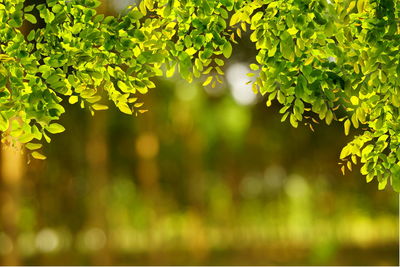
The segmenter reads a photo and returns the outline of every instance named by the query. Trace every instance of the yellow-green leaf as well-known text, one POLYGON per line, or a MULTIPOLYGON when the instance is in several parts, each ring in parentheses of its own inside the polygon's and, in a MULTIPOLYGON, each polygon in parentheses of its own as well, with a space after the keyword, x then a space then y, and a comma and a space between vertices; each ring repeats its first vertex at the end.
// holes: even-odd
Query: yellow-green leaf
POLYGON ((31 152, 33 153, 31 154, 33 158, 41 160, 47 159, 45 158, 47 157, 42 154, 36 151, 33 151, 35 152, 31 152))
POLYGON ((121 112, 126 113, 124 114, 132 115, 132 111, 130 107, 125 103, 119 103, 117 107, 119 108, 121 112))
POLYGON ((73 95, 69 97, 69 102, 70 104, 74 104, 78 102, 78 96, 74 95, 73 95))
POLYGON ((229 58, 231 56, 232 52, 232 47, 231 43, 227 41, 223 47, 223 55, 227 58, 229 58))
POLYGON ((55 134, 60 133, 65 131, 65 128, 61 125, 57 123, 53 123, 51 124, 45 129, 49 132, 53 134, 55 134))
POLYGON ((351 103, 354 105, 358 105, 359 103, 359 98, 356 96, 352 96, 350 99, 351 103))
POLYGON ((25 146, 27 149, 32 150, 40 149, 42 146, 42 144, 36 143, 27 143, 25 146))
POLYGON ((344 129, 345 135, 348 135, 350 130, 351 123, 349 119, 347 119, 344 123, 344 129))
POLYGON ((204 83, 201 85, 206 86, 209 84, 210 84, 213 79, 213 76, 208 76, 204 83))
POLYGON ((95 104, 92 106, 94 110, 107 110, 108 108, 108 106, 107 105, 99 104, 95 103, 97 104, 95 104))
POLYGON ((37 23, 37 20, 35 16, 31 14, 26 13, 24 16, 24 18, 30 22, 30 23, 35 24, 37 23))

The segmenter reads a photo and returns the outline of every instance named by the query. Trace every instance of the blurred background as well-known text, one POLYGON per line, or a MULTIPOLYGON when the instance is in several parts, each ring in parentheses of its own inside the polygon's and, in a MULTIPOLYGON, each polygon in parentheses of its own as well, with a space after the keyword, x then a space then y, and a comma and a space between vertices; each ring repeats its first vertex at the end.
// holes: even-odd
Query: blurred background
MULTIPOLYGON (((16 148, 1 148, 0 217, 0 264, 5 265, 210 265, 399 265, 399 246, 398 195, 389 188, 378 192, 376 182, 367 184, 357 168, 343 176, 338 165, 340 149, 352 138, 344 136, 342 127, 338 122, 330 126, 314 125, 315 132, 303 125, 294 130, 288 122, 280 123, 279 104, 267 108, 262 97, 254 95, 247 83, 248 63, 254 63, 255 52, 253 46, 245 40, 235 47, 233 58, 226 64, 226 82, 214 88, 202 87, 201 82, 189 84, 176 77, 157 81, 157 87, 144 97, 147 113, 136 117, 125 115, 112 106, 109 111, 95 113, 94 117, 77 106, 69 106, 61 122, 67 129, 65 133, 54 136, 51 144, 44 147, 48 160, 29 162, 16 148)), ((133 1, 108 0, 98 11, 114 15, 133 1)))

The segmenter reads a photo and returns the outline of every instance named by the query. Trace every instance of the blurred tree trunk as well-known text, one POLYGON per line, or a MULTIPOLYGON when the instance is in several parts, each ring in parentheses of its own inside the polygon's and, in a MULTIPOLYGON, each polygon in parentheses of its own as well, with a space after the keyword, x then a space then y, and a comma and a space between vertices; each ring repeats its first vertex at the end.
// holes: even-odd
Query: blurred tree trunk
POLYGON ((106 113, 102 112, 97 112, 94 117, 89 120, 89 133, 86 148, 86 152, 88 167, 88 173, 87 190, 88 194, 87 201, 88 217, 86 230, 95 234, 88 236, 93 240, 88 240, 89 244, 94 247, 88 247, 88 249, 93 251, 91 259, 93 265, 109 265, 112 263, 108 240, 106 239, 109 237, 107 229, 106 209, 107 203, 107 190, 109 181, 108 172, 108 151, 106 133, 106 128, 107 120, 106 113))
POLYGON ((110 0, 101 0, 102 3, 97 9, 98 14, 112 15, 113 11, 111 8, 111 5, 110 0))
POLYGON ((1 232, 3 232, 3 243, 6 242, 1 249, 3 254, 1 262, 2 265, 21 265, 17 244, 17 240, 19 232, 18 229, 19 212, 20 200, 20 189, 23 176, 25 163, 23 159, 22 150, 21 146, 18 144, 14 147, 2 144, 1 155, 1 169, 0 196, 1 232))
MULTIPOLYGON (((136 153, 138 157, 136 173, 139 181, 140 186, 145 197, 149 200, 158 200, 162 199, 159 183, 159 170, 157 162, 157 158, 159 151, 159 141, 158 137, 155 133, 156 123, 153 113, 150 112, 145 115, 146 116, 145 120, 138 121, 138 127, 137 136, 134 136, 135 142, 136 153)), ((149 98, 147 106, 154 106, 154 99, 149 98)))

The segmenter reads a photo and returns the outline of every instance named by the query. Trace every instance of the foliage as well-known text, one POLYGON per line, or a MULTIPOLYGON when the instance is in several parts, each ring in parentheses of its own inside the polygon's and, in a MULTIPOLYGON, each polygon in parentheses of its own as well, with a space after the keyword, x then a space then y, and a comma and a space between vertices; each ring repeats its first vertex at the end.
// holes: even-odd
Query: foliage
POLYGON ((358 129, 359 134, 343 148, 340 157, 344 162, 342 168, 343 173, 359 160, 362 164, 361 172, 370 182, 375 176, 382 190, 389 180, 396 191, 400 191, 400 96, 398 78, 400 74, 400 30, 398 24, 400 13, 400 2, 392 0, 233 0, 144 0, 117 17, 97 14, 96 9, 101 3, 97 0, 47 0, 47 4, 24 6, 24 0, 0 0, 0 127, 3 142, 13 143, 17 141, 25 144, 35 158, 45 158, 38 150, 42 139, 50 142, 49 134, 63 133, 64 127, 57 122, 67 106, 66 102, 94 111, 108 109, 103 99, 108 97, 124 114, 136 114, 146 112, 139 97, 155 86, 152 78, 164 75, 171 77, 177 69, 180 76, 188 81, 205 76, 204 86, 222 81, 224 61, 232 55, 232 43, 250 28, 249 35, 257 50, 256 62, 249 66, 259 74, 253 85, 254 91, 266 96, 268 106, 276 99, 281 105, 282 121, 288 119, 294 128, 301 122, 311 127, 320 120, 329 124, 335 120, 343 123, 345 135, 349 134, 352 127, 358 129), (24 23, 34 24, 39 20, 44 20, 45 27, 33 30, 25 36, 20 30, 24 23), (39 18, 31 14, 35 9, 40 13, 39 18))

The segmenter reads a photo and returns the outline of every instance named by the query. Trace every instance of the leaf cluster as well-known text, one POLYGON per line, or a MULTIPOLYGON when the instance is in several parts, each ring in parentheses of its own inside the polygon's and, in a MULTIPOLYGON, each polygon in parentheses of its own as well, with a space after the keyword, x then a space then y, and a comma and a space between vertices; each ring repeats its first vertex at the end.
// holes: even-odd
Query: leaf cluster
POLYGON ((344 147, 341 154, 343 173, 359 161, 362 165, 361 172, 370 181, 376 177, 382 190, 389 181, 396 191, 400 191, 400 94, 399 90, 400 56, 400 2, 393 0, 279 0, 143 0, 138 5, 129 7, 126 12, 116 17, 97 14, 98 0, 47 0, 46 4, 24 6, 24 0, 1 0, 0 5, 0 126, 3 142, 25 144, 35 158, 46 158, 39 151, 42 139, 50 142, 50 135, 64 132, 64 127, 57 122, 69 104, 77 104, 93 113, 108 108, 106 100, 111 101, 123 113, 136 115, 147 111, 139 98, 155 86, 154 77, 161 76, 171 77, 176 72, 189 82, 204 76, 203 86, 213 86, 222 81, 224 61, 231 56, 234 43, 247 31, 257 50, 256 61, 249 66, 258 73, 252 89, 265 96, 267 107, 277 100, 281 105, 282 121, 289 120, 293 128, 303 123, 313 129, 321 120, 330 125, 334 120, 342 123, 347 136, 352 128, 359 129, 360 134, 344 147), (45 27, 33 30, 25 36, 20 30, 24 23, 36 24, 39 19, 45 20, 45 27), (40 18, 33 15, 34 10, 38 11, 40 18))

